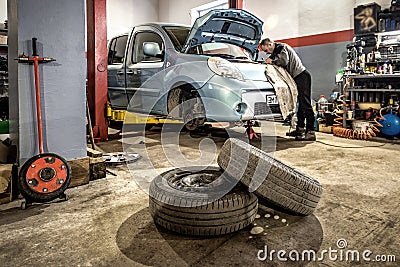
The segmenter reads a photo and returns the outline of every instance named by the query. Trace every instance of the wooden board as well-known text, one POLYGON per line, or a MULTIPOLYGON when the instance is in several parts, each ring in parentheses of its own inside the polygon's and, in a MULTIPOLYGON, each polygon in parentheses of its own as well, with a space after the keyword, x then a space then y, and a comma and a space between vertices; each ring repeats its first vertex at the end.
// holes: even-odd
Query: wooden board
POLYGON ((67 162, 69 163, 71 170, 71 182, 69 186, 69 187, 73 187, 81 185, 88 184, 89 182, 89 157, 85 157, 80 159, 70 160, 67 162))
POLYGON ((0 167, 0 204, 7 203, 11 201, 11 189, 12 169, 13 164, 1 164, 0 167))

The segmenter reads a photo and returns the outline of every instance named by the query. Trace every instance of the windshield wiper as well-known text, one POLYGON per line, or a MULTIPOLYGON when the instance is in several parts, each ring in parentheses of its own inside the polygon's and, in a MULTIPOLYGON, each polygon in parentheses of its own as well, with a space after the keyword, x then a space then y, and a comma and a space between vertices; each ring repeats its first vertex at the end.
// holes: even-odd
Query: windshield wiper
POLYGON ((248 57, 244 56, 237 56, 233 58, 237 59, 241 59, 250 60, 248 57))
POLYGON ((235 56, 228 54, 205 54, 211 56, 216 56, 224 58, 235 58, 235 56))

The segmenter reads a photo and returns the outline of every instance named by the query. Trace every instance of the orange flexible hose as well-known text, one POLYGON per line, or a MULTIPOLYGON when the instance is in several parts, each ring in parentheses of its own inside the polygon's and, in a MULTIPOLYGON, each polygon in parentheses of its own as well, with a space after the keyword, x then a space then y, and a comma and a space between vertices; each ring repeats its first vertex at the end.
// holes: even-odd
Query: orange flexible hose
POLYGON ((344 112, 341 108, 347 103, 342 99, 345 96, 343 95, 338 98, 343 103, 338 106, 339 110, 335 111, 334 114, 337 118, 334 118, 333 130, 333 134, 336 136, 351 139, 357 139, 368 140, 372 139, 378 135, 375 134, 381 131, 376 127, 383 127, 378 121, 378 119, 385 119, 382 114, 382 110, 385 108, 380 109, 379 113, 379 117, 374 118, 373 122, 370 123, 370 128, 364 131, 360 130, 355 130, 351 129, 343 128, 343 119, 344 112))

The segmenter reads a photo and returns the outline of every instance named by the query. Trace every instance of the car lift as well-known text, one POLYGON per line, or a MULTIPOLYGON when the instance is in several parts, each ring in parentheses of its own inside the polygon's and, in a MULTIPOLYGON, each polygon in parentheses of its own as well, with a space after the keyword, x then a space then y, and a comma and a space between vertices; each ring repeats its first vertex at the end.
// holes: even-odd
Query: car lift
POLYGON ((113 110, 109 104, 107 107, 107 118, 111 121, 119 122, 123 122, 129 124, 154 124, 173 123, 177 123, 179 124, 184 123, 180 120, 170 119, 163 117, 158 117, 150 115, 148 115, 140 116, 130 112, 128 112, 125 110, 113 110))
MULTIPOLYGON (((144 124, 142 125, 150 124, 154 125, 161 124, 180 124, 184 123, 181 120, 165 118, 166 117, 160 117, 148 115, 144 116, 140 116, 132 113, 125 110, 116 110, 112 109, 110 105, 108 105, 106 115, 107 113, 107 118, 111 121, 119 122, 123 122, 129 124, 144 124)), ((244 126, 246 129, 246 133, 249 140, 257 140, 261 138, 253 129, 254 125, 253 121, 249 120, 245 122, 244 126)))

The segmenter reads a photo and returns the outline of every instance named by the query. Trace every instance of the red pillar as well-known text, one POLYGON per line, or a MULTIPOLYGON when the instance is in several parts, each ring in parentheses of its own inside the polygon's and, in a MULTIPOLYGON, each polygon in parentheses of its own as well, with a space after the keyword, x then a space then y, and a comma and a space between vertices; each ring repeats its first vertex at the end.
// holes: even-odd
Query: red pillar
POLYGON ((107 33, 106 10, 106 0, 87 0, 87 66, 88 90, 87 94, 94 135, 95 139, 103 141, 106 140, 108 136, 108 123, 105 112, 107 101, 107 33))
POLYGON ((229 8, 243 9, 243 0, 229 0, 229 8))

